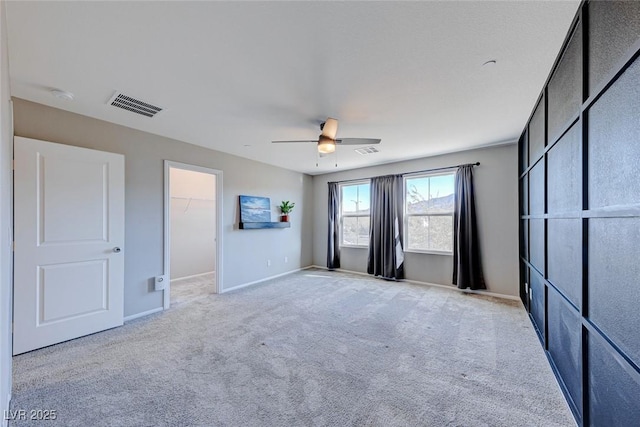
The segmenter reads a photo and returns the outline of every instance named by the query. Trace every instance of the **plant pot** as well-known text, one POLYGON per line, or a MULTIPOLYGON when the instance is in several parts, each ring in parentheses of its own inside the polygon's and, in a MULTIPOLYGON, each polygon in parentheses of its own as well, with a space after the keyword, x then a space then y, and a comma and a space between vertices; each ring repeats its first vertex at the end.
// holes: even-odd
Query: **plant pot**
POLYGON ((289 222, 289 215, 287 214, 283 215, 281 215, 281 222, 289 222))

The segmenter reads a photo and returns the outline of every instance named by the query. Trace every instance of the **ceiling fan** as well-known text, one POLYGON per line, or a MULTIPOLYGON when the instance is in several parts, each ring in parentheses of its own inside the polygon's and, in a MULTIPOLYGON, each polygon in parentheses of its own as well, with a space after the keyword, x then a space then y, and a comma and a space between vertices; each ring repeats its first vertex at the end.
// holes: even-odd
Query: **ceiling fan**
POLYGON ((333 118, 327 118, 327 120, 319 125, 322 133, 317 140, 305 140, 283 141, 272 141, 272 143, 317 143, 318 152, 321 154, 329 154, 334 152, 336 148, 336 145, 366 145, 379 144, 382 139, 362 138, 344 138, 336 139, 338 124, 338 120, 333 118))

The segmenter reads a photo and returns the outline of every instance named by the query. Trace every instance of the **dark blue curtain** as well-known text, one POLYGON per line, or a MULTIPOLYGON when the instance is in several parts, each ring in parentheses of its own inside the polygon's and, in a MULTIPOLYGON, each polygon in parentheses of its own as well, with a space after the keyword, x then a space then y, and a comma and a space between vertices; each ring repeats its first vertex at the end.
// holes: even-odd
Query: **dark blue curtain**
POLYGON ((458 168, 455 177, 454 229, 453 263, 453 284, 459 288, 486 289, 481 264, 476 218, 473 179, 473 165, 463 165, 458 168))
POLYGON ((327 267, 330 269, 340 268, 339 239, 340 226, 339 221, 339 203, 340 199, 339 194, 339 184, 334 182, 328 182, 328 231, 327 254, 327 267))
POLYGON ((388 279, 404 279, 404 258, 402 241, 403 211, 403 180, 402 175, 391 175, 389 176, 376 177, 371 179, 370 206, 370 236, 367 271, 370 274, 388 279))

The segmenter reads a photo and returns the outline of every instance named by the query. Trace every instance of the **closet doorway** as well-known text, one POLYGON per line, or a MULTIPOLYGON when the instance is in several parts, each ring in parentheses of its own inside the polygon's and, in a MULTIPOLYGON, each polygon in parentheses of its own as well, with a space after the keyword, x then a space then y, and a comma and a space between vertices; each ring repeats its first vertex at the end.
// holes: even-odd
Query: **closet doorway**
POLYGON ((164 259, 164 309, 195 299, 207 294, 217 293, 221 289, 222 243, 221 235, 222 203, 222 171, 165 160, 165 189, 164 204, 165 208, 164 259))

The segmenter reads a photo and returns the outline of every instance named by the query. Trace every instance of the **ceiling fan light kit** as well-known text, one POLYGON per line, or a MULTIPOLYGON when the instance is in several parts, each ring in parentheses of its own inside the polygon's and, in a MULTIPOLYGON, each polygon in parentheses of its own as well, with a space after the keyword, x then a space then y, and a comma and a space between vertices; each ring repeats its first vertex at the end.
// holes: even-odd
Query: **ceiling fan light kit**
POLYGON ((319 138, 317 148, 318 146, 318 152, 324 154, 329 154, 334 152, 336 147, 335 140, 328 137, 321 135, 320 134, 319 138))

